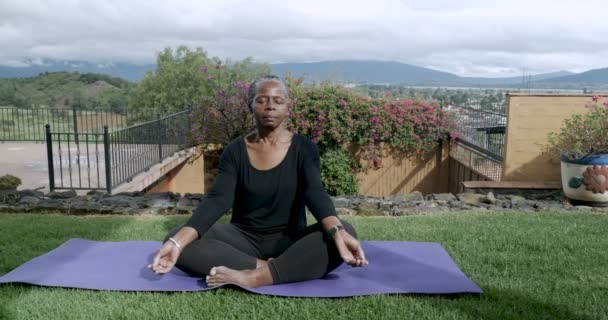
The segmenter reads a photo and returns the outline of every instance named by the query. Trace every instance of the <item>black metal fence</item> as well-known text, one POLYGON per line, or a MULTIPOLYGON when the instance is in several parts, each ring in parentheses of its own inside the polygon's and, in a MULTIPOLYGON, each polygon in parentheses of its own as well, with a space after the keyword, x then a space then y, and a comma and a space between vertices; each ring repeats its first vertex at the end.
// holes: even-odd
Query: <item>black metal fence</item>
POLYGON ((56 132, 71 133, 75 134, 74 138, 78 138, 80 133, 103 133, 103 127, 107 125, 111 130, 127 127, 134 124, 157 119, 159 112, 155 109, 129 109, 125 108, 105 109, 95 109, 91 110, 71 108, 42 108, 30 109, 10 107, 0 107, 0 141, 26 141, 45 142, 45 125, 49 124, 56 132))
POLYGON ((109 134, 109 140, 112 160, 111 165, 112 181, 114 185, 129 181, 136 175, 147 170, 153 165, 170 156, 177 151, 181 150, 187 146, 187 132, 189 132, 190 124, 189 118, 190 110, 186 110, 172 115, 116 131, 109 134))
POLYGON ((49 186, 51 191, 58 189, 93 190, 105 190, 110 192, 112 185, 110 181, 108 171, 110 167, 108 128, 106 125, 103 133, 84 133, 62 132, 51 132, 51 126, 46 124, 46 138, 49 180, 49 186))
POLYGON ((459 133, 461 134, 460 139, 471 145, 479 148, 486 154, 497 160, 502 161, 504 155, 505 131, 507 122, 507 118, 504 105, 494 108, 490 111, 471 107, 451 107, 449 110, 455 114, 459 133))
MULTIPOLYGON (((485 149, 480 147, 465 140, 457 139, 451 142, 450 147, 450 158, 455 161, 460 165, 465 167, 457 170, 460 174, 452 177, 459 181, 456 184, 460 185, 461 182, 467 181, 490 180, 499 182, 502 178, 503 162, 502 158, 485 149)), ((450 170, 451 174, 453 169, 451 166, 450 170)))
POLYGON ((46 133, 50 187, 51 191, 57 189, 67 189, 106 190, 109 194, 113 188, 122 183, 130 181, 133 177, 188 146, 187 133, 190 129, 190 109, 155 120, 110 132, 108 126, 104 126, 102 133, 51 132, 51 126, 47 124, 46 133))
POLYGON ((451 106, 448 110, 456 116, 457 130, 460 135, 451 145, 450 151, 451 165, 450 170, 459 173, 450 176, 451 189, 461 191, 460 184, 465 181, 484 180, 500 181, 502 177, 504 155, 505 135, 507 120, 505 103, 487 110, 476 107, 451 106))

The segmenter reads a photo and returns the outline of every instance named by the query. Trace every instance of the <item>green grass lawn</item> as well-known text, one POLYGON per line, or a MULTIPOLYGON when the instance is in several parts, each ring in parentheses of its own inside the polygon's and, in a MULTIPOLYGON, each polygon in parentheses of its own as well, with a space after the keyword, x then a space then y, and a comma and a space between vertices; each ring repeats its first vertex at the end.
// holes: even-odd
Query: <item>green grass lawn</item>
MULTIPOLYGON (((192 293, 127 293, 39 287, 23 285, 0 285, 0 318, 17 319, 228 319, 501 319, 608 319, 608 215, 587 212, 528 214, 512 213, 459 213, 444 215, 389 218, 385 217, 351 217, 346 219, 356 227, 362 239, 440 242, 465 273, 485 291, 482 295, 442 296, 400 295, 384 295, 337 299, 286 298, 263 296, 228 288, 192 293)), ((82 217, 47 215, 22 215, 0 214, 0 274, 4 274, 30 259, 53 249, 68 239, 76 237, 99 240, 159 240, 167 231, 185 220, 185 216, 135 217, 106 216, 102 217, 82 217)))

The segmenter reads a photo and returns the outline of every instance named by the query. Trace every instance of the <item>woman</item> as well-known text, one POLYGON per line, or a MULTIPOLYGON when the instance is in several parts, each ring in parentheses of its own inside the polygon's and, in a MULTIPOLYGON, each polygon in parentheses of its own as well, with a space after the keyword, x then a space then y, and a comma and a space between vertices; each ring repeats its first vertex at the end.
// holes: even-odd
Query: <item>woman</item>
POLYGON ((285 83, 275 76, 265 76, 254 81, 249 89, 248 104, 255 117, 257 130, 230 143, 222 154, 216 183, 185 225, 170 232, 155 256, 150 268, 160 274, 167 273, 175 266, 193 275, 206 275, 207 284, 211 287, 232 283, 252 287, 320 278, 344 262, 352 266, 359 267, 368 264, 353 227, 337 218, 332 201, 322 185, 320 178, 318 149, 309 139, 289 131, 286 127, 289 111, 288 91, 285 83), (217 220, 231 207, 233 212, 230 224, 216 224, 217 220), (319 222, 306 228, 305 205, 319 222))

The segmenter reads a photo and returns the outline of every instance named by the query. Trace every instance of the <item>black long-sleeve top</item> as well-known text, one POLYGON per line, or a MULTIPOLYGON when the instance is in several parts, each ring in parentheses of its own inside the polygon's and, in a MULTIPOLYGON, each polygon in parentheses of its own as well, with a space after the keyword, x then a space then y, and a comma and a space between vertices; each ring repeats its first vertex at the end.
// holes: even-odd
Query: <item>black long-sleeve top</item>
POLYGON ((336 216, 335 208, 320 179, 320 161, 318 147, 307 138, 295 133, 285 157, 280 164, 268 170, 259 170, 251 165, 243 136, 233 140, 224 150, 221 156, 218 174, 215 183, 208 194, 195 210, 186 225, 195 228, 201 236, 232 206, 232 223, 244 229, 263 234, 285 231, 291 234, 296 231, 306 227, 305 205, 319 222, 327 216, 336 216))

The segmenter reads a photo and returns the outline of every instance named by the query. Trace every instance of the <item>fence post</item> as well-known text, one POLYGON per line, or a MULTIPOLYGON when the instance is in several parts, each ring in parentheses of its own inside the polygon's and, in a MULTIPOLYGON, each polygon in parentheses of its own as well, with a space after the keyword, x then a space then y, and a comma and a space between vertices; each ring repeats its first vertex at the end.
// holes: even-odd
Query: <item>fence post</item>
POLYGON ((109 135, 108 130, 108 126, 104 124, 103 132, 104 154, 105 169, 106 179, 106 190, 108 194, 111 194, 112 187, 111 170, 110 147, 109 135))
POLYGON ((73 123, 75 138, 75 142, 78 146, 79 143, 78 130, 77 111, 75 106, 72 107, 73 119, 73 123))
POLYGON ((47 154, 47 158, 49 174, 49 187, 51 192, 53 192, 55 188, 54 169, 53 157, 52 146, 52 139, 50 130, 50 126, 51 125, 47 124, 45 126, 46 130, 46 134, 47 154))
POLYGON ((190 147, 192 144, 191 134, 192 128, 192 115, 193 109, 191 106, 188 110, 187 117, 187 132, 183 136, 185 139, 184 146, 190 147))
POLYGON ((162 123, 160 114, 157 115, 158 123, 158 138, 159 156, 159 163, 162 162, 163 158, 162 147, 162 123))

